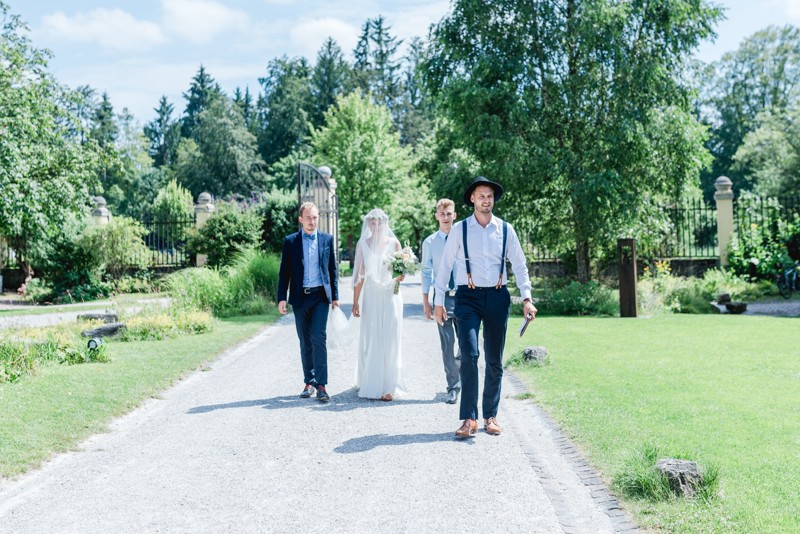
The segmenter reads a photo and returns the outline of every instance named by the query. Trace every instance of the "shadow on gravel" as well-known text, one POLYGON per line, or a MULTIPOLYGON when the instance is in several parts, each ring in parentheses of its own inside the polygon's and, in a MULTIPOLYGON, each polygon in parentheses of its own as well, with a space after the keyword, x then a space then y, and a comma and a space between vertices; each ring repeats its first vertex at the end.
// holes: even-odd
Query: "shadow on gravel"
POLYGON ((226 409, 259 407, 270 410, 300 407, 302 404, 314 409, 330 411, 347 411, 357 409, 380 407, 388 407, 392 405, 427 404, 444 403, 445 393, 439 393, 431 400, 413 399, 404 399, 400 398, 390 402, 370 399, 363 399, 358 397, 356 387, 341 393, 332 395, 330 403, 320 403, 314 398, 302 399, 297 396, 283 396, 266 399, 247 400, 213 405, 197 406, 188 410, 186 414, 199 414, 226 409))
POLYGON ((193 407, 186 412, 189 414, 195 414, 206 413, 218 410, 236 408, 245 408, 259 406, 270 409, 294 407, 301 403, 308 402, 308 400, 299 398, 298 396, 284 396, 268 399, 248 400, 222 404, 201 406, 193 407))
MULTIPOLYGON (((381 446, 390 446, 405 445, 421 443, 430 443, 446 441, 456 441, 452 432, 435 434, 410 434, 394 435, 380 434, 350 439, 334 449, 335 452, 342 454, 348 454, 365 452, 381 446)), ((465 440, 469 444, 475 440, 465 440)))

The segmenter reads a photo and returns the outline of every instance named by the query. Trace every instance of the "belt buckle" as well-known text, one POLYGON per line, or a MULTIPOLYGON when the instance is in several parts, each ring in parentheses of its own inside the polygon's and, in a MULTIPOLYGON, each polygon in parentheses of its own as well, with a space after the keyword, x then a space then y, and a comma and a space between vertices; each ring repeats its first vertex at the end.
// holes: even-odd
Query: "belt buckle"
POLYGON ((303 293, 307 295, 311 294, 311 288, 305 288, 304 286, 303 291, 303 293))

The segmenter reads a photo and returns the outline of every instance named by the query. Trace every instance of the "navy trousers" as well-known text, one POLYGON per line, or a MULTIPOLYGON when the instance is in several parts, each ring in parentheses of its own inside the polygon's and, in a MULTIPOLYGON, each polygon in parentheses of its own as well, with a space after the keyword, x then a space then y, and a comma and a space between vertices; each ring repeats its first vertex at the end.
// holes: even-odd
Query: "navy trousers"
POLYGON ((300 343, 301 358, 304 376, 304 383, 323 386, 327 384, 327 359, 326 328, 329 310, 329 305, 324 289, 320 289, 307 295, 304 294, 299 306, 293 306, 296 328, 300 343))
POLYGON ((498 289, 492 287, 471 289, 466 286, 459 286, 456 295, 455 310, 461 359, 460 371, 462 390, 460 408, 460 419, 478 419, 478 401, 479 385, 478 362, 479 357, 478 336, 482 324, 483 328, 485 363, 485 375, 482 408, 483 418, 496 417, 500 399, 503 370, 503 355, 510 304, 510 295, 505 286, 498 289))

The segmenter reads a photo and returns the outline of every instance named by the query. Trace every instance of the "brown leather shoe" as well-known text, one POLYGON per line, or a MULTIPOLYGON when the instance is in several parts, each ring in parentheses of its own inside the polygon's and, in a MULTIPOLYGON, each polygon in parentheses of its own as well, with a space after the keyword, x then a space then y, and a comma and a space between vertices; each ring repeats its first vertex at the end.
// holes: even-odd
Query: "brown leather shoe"
POLYGON ((502 428, 498 425, 495 417, 490 417, 492 418, 485 419, 485 430, 488 434, 493 435, 498 435, 502 433, 502 428))
POLYGON ((463 422, 461 427, 455 432, 455 436, 462 439, 467 438, 473 437, 476 435, 478 428, 477 421, 473 419, 468 419, 463 422))

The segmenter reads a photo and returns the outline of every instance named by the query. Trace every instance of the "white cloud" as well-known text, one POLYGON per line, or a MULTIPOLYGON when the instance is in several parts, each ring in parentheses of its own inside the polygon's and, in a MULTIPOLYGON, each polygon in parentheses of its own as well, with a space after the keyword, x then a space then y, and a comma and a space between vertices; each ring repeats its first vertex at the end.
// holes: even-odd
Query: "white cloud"
POLYGON ((163 20, 165 29, 182 37, 194 43, 206 43, 212 41, 218 34, 231 31, 242 31, 249 25, 249 15, 243 11, 232 9, 214 0, 162 0, 163 20))
POLYGON ((290 40, 292 49, 298 54, 308 58, 310 62, 315 62, 317 53, 326 39, 331 36, 339 45, 347 56, 354 48, 360 32, 359 28, 339 19, 333 18, 318 18, 299 23, 290 30, 290 40))
POLYGON ((117 8, 111 9, 99 8, 87 13, 78 13, 72 16, 68 16, 62 12, 57 12, 43 17, 43 23, 40 33, 50 39, 62 39, 67 41, 85 43, 96 43, 106 48, 122 50, 147 48, 165 41, 165 36, 157 24, 147 21, 139 20, 126 11, 117 8))
POLYGON ((787 16, 791 19, 796 21, 800 19, 800 0, 783 0, 784 8, 787 16))

